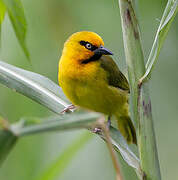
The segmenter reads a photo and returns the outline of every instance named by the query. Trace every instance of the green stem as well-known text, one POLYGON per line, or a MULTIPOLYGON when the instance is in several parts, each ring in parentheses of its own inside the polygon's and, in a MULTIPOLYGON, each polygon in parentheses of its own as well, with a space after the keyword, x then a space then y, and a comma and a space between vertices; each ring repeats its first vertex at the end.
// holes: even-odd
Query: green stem
POLYGON ((138 26, 138 22, 135 15, 134 10, 130 1, 131 0, 119 0, 121 18, 122 22, 122 28, 123 34, 124 46, 126 57, 126 61, 128 68, 129 80, 131 88, 132 107, 134 120, 137 126, 137 134, 138 144, 140 159, 142 174, 142 179, 151 180, 160 180, 161 178, 158 158, 155 138, 153 124, 151 109, 151 104, 148 91, 148 84, 144 84, 139 90, 138 86, 138 82, 145 72, 144 58, 140 40, 139 30, 138 26))
POLYGON ((120 7, 120 11, 122 23, 122 27, 124 44, 126 59, 128 70, 129 79, 131 91, 131 97, 133 97, 132 102, 133 107, 135 107, 133 112, 134 114, 134 121, 138 124, 137 120, 138 120, 137 102, 138 96, 138 87, 137 83, 140 78, 144 73, 145 72, 145 68, 143 59, 144 59, 142 50, 140 42, 138 27, 137 21, 131 4, 130 1, 124 0, 119 0, 120 7))
POLYGON ((151 109, 151 103, 148 90, 148 83, 144 83, 141 88, 140 90, 139 105, 139 110, 138 108, 140 118, 139 119, 140 123, 139 121, 138 141, 139 151, 141 163, 141 166, 143 173, 144 180, 161 180, 161 176, 160 171, 158 156, 156 142, 154 128, 151 109))

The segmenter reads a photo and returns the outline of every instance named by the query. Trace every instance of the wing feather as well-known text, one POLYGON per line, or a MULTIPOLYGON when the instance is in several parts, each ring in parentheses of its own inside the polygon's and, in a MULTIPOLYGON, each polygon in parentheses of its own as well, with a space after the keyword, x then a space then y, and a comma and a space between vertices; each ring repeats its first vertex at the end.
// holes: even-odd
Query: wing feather
POLYGON ((117 65, 114 61, 110 56, 102 56, 101 59, 101 67, 107 72, 107 76, 109 85, 119 88, 123 90, 125 90, 129 92, 130 90, 128 82, 126 78, 119 69, 117 65))

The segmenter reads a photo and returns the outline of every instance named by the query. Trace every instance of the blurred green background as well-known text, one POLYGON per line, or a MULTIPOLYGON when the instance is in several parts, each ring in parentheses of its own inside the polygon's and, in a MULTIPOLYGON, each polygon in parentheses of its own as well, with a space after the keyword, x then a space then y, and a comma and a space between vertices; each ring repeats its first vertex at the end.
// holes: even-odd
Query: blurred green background
MULTIPOLYGON (((105 46, 114 52, 114 57, 122 71, 126 71, 119 12, 118 5, 116 0, 75 0, 77 1, 69 0, 33 0, 29 1, 23 0, 24 8, 28 26, 27 39, 27 46, 30 52, 31 60, 31 64, 29 64, 17 40, 7 14, 3 23, 2 31, 0 56, 1 60, 25 69, 39 73, 48 77, 57 83, 57 72, 58 60, 61 54, 64 42, 68 36, 77 31, 84 30, 88 30, 96 32, 104 38, 105 46)), ((162 175, 162 180, 169 180, 178 178, 178 118, 177 114, 178 102, 178 98, 177 94, 178 90, 178 73, 177 69, 178 65, 178 41, 177 37, 178 31, 178 17, 176 17, 173 23, 160 55, 159 60, 153 73, 150 83, 150 90, 157 143, 162 175)), ((51 161, 56 159, 59 155, 73 140, 81 131, 72 131, 68 132, 36 135, 22 138, 17 144, 10 154, 0 170, 0 180, 31 180, 37 176, 49 165, 51 161)), ((104 180, 113 179, 115 177, 112 163, 106 146, 101 139, 95 137, 77 155, 65 172, 58 179, 64 180, 75 179, 95 180, 100 179, 104 180)), ((18 121, 20 117, 29 116, 44 117, 52 114, 47 109, 27 98, 1 85, 0 86, 0 113, 11 122, 18 121)), ((147 58, 162 14, 166 4, 166 0, 148 0, 150 1, 138 0, 137 13, 139 19, 145 58, 147 58)), ((130 170, 126 176, 130 179, 134 180, 136 176, 130 170)))

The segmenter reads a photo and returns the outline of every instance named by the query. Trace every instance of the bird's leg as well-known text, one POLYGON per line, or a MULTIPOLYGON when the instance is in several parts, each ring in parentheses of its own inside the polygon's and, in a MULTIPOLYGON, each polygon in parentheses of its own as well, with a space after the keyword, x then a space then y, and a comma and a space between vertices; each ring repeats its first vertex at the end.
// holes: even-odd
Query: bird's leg
POLYGON ((92 129, 92 132, 98 134, 100 134, 102 132, 101 128, 95 127, 96 128, 92 129))
MULTIPOLYGON (((94 133, 98 134, 102 132, 102 129, 100 128, 96 127, 91 131, 94 133)), ((107 127, 109 130, 111 126, 111 118, 112 117, 108 116, 107 127)))
POLYGON ((111 116, 108 116, 107 126, 109 130, 111 126, 111 116))
POLYGON ((66 112, 71 112, 71 111, 76 109, 76 107, 72 104, 70 104, 70 105, 64 108, 61 112, 63 114, 66 112))

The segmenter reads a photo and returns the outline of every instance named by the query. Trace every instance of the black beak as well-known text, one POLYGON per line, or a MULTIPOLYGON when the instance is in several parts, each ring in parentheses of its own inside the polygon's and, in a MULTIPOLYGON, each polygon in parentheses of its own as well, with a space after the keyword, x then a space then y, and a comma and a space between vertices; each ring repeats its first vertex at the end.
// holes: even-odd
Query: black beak
POLYGON ((113 55, 113 53, 109 50, 103 46, 101 45, 100 47, 95 50, 94 51, 95 55, 101 55, 99 56, 104 55, 113 55))

